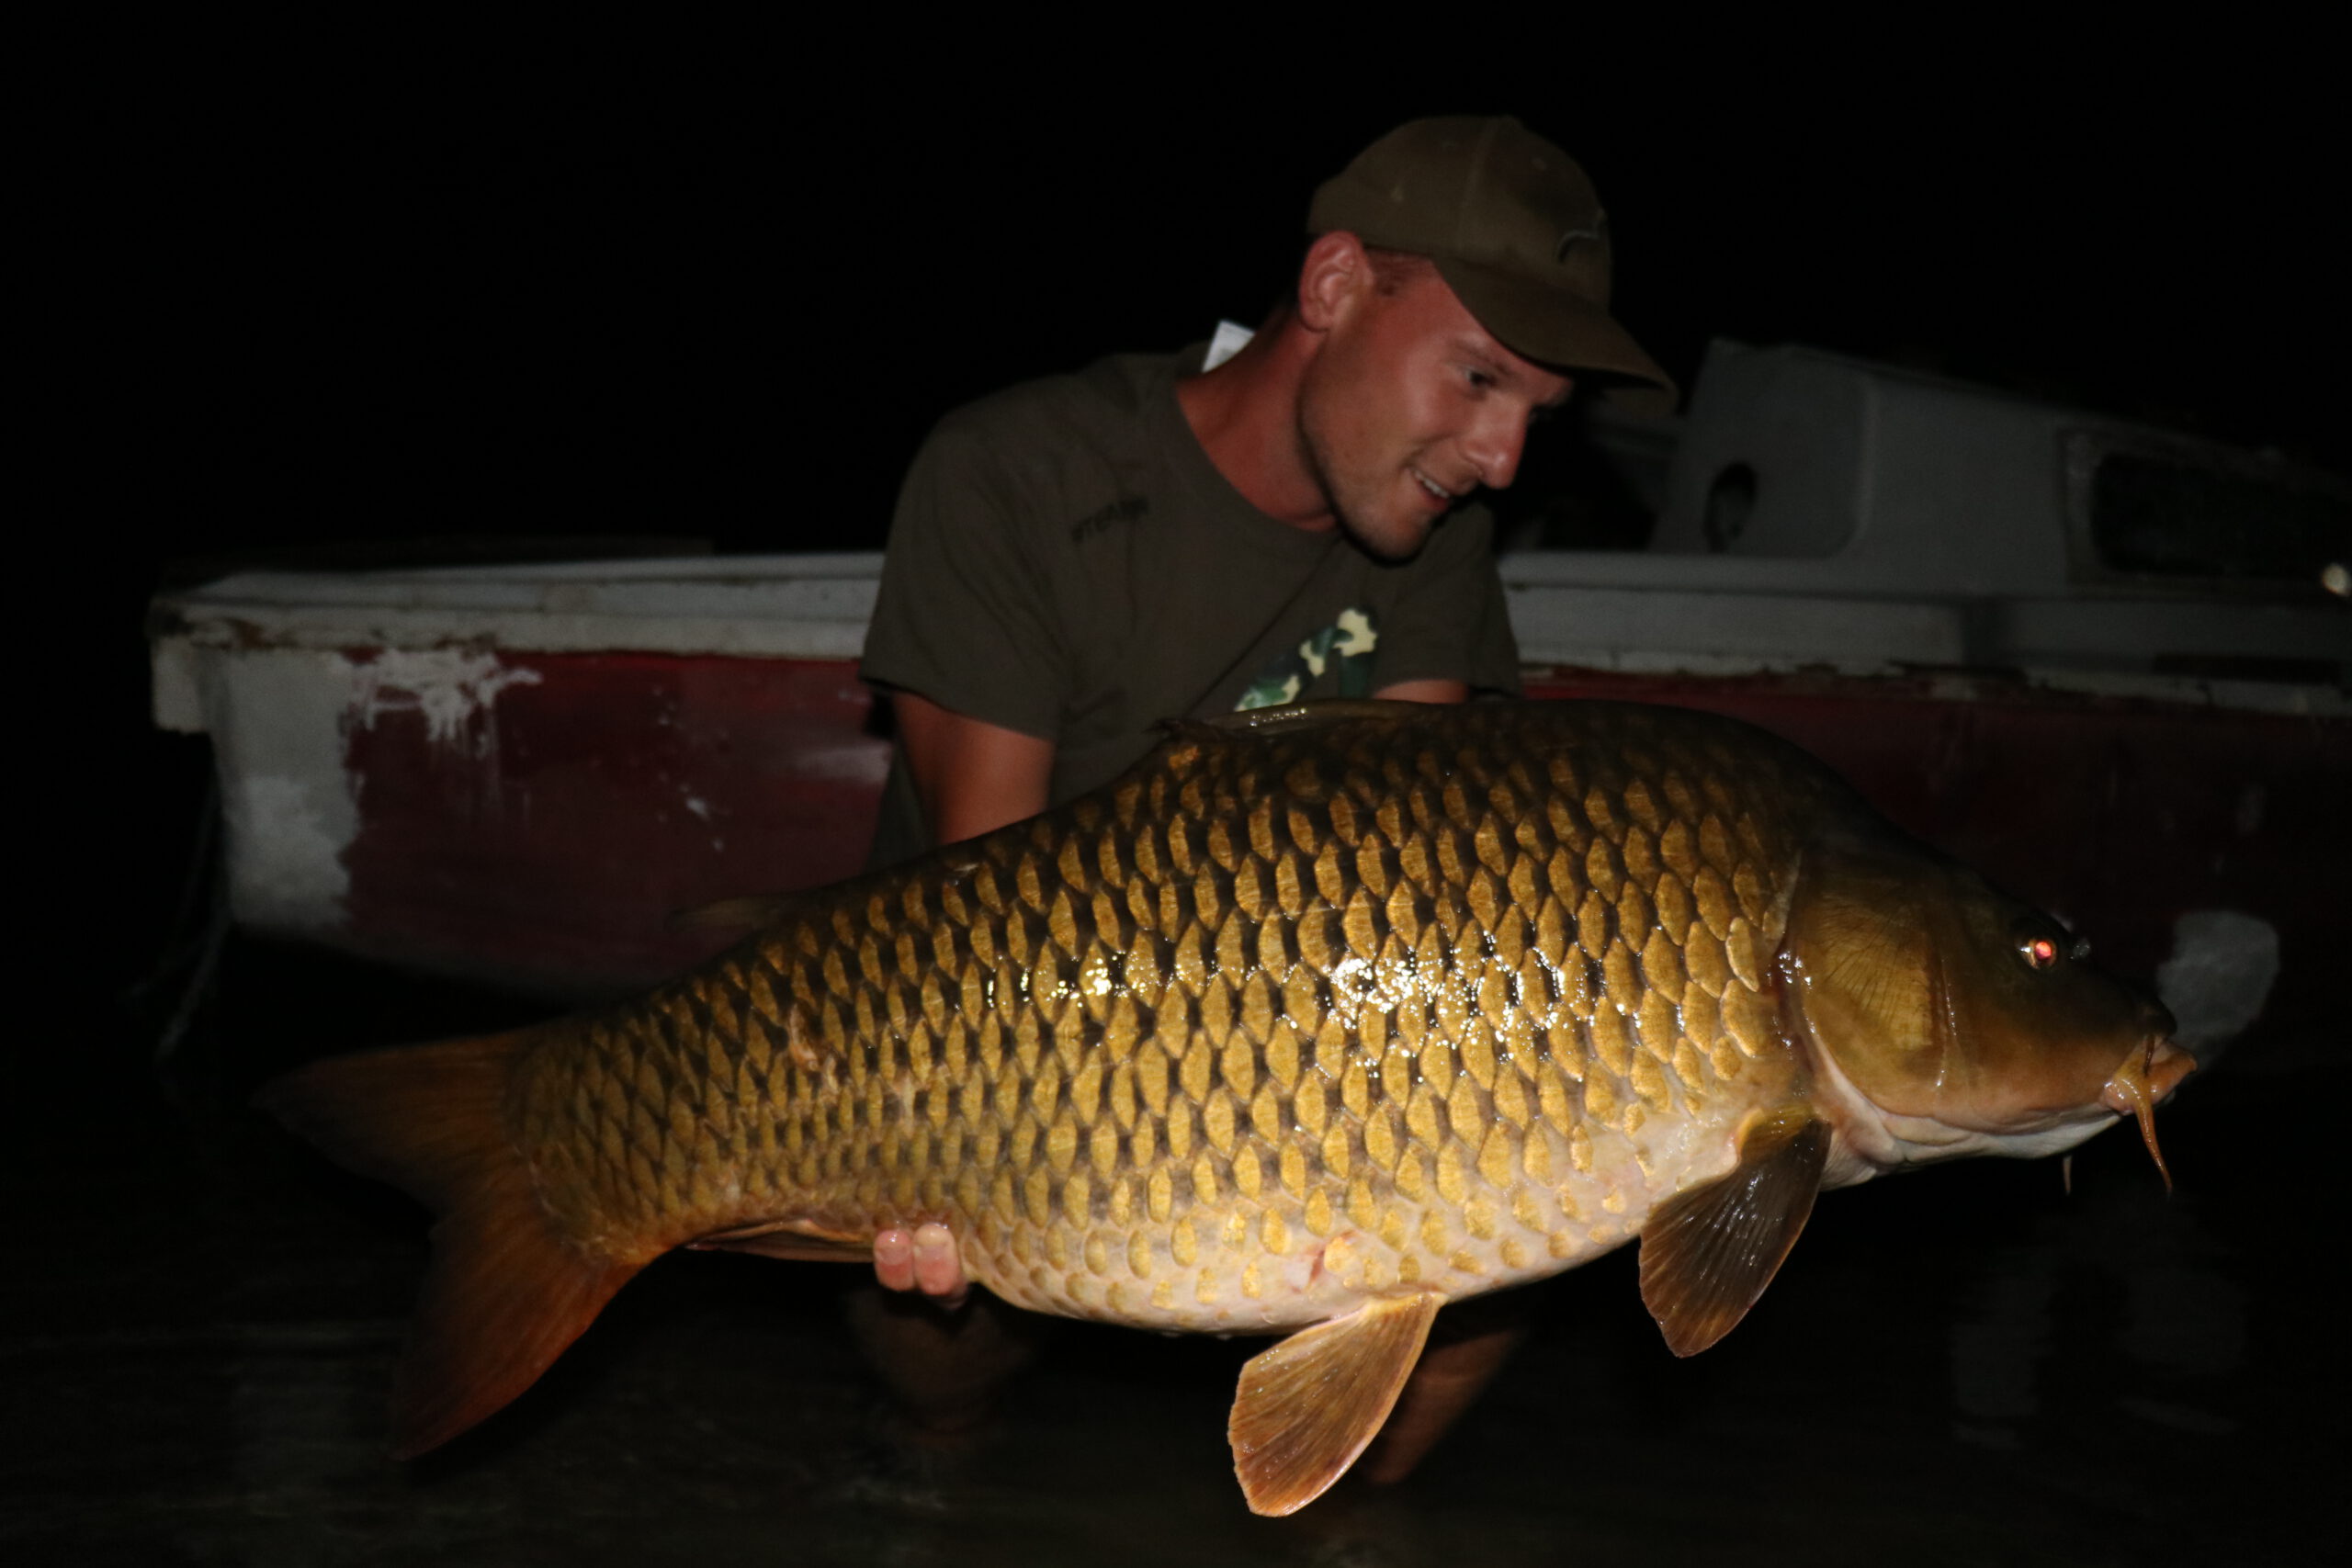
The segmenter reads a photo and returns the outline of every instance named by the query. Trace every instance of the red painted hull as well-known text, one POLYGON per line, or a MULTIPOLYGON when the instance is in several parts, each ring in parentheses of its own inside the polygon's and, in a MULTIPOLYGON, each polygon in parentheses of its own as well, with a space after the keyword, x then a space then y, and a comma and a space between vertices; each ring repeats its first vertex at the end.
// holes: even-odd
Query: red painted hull
POLYGON ((336 945, 386 961, 585 998, 629 992, 726 946, 725 935, 673 929, 673 916, 733 896, 825 885, 859 871, 873 830, 888 744, 868 732, 871 698, 851 662, 599 653, 504 655, 503 664, 537 675, 498 697, 495 744, 455 747, 431 739, 421 712, 391 712, 347 733, 346 765, 360 801, 360 829, 342 857, 351 881, 336 945))
MULTIPOLYGON (((343 857, 351 880, 336 945, 388 961, 584 998, 628 991, 707 956, 728 939, 671 929, 673 914, 731 896, 823 885, 859 870, 873 825, 888 745, 874 733, 871 698, 848 661, 601 653, 505 655, 504 664, 537 676, 502 693, 492 743, 434 741, 421 713, 390 712, 349 731, 345 761, 360 801, 360 829, 343 857)), ((1847 775, 1893 819, 2090 934, 2111 968, 2144 980, 2170 948, 2174 919, 2187 909, 2232 908, 2269 922, 2280 934, 2281 980, 2267 1014, 2274 1024, 2333 1018, 2328 976, 2352 942, 2345 879, 2352 865, 2352 726, 2343 721, 2056 694, 2018 683, 1774 675, 1729 678, 1553 671, 1530 682, 1532 697, 1645 700, 1729 713, 1802 744, 1847 775)))

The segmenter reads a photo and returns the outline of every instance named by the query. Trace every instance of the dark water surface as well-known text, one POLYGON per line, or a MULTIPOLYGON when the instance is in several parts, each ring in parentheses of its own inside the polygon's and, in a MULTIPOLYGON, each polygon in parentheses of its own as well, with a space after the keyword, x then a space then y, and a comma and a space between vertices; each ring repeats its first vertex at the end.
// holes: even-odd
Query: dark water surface
POLYGON ((1259 1347, 1067 1325, 974 1439, 946 1450, 910 1440, 847 1338, 836 1267, 696 1254, 663 1259, 630 1286, 537 1389, 475 1433, 407 1466, 383 1458, 385 1386, 424 1253, 421 1211, 313 1157, 242 1104, 266 1075, 327 1050, 503 1026, 541 1013, 536 1003, 396 976, 325 955, 232 938, 210 1000, 164 1071, 124 1070, 153 1038, 159 1004, 104 1013, 114 1057, 33 1099, 8 1166, 0 1343, 8 1396, 0 1560, 279 1564, 933 1563, 1662 1564, 2291 1562, 2326 1561, 2345 1536, 2335 1492, 2347 1468, 2338 1149, 2344 1038, 2252 1042, 2188 1086, 2159 1119, 2181 1191, 2169 1201, 2135 1139, 2110 1132, 2078 1153, 2069 1198, 2055 1162, 1976 1161, 1829 1196, 1758 1311, 1715 1350, 1677 1362, 1638 1303, 1630 1249, 1539 1287, 1536 1335, 1481 1404, 1407 1483, 1383 1489, 1351 1479, 1291 1520, 1250 1517, 1230 1474, 1223 1425, 1238 1362, 1259 1347))

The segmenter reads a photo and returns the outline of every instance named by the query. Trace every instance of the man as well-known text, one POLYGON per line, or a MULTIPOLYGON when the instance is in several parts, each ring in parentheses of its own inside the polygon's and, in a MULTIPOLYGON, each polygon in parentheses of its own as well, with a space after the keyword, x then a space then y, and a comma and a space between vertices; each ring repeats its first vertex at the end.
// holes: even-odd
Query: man
MULTIPOLYGON (((1577 165, 1511 118, 1418 120, 1383 137, 1315 195, 1296 289, 1253 335, 1224 331, 1208 354, 1113 358, 1080 373, 1019 387, 950 415, 925 444, 902 491, 862 673, 889 694, 899 737, 873 859, 882 864, 1021 819, 1115 778, 1154 744, 1160 721, 1317 697, 1361 696, 1459 703, 1476 691, 1517 692, 1517 654, 1490 555, 1491 519, 1470 495, 1513 481, 1532 423, 1565 404, 1577 382, 1662 412, 1674 400, 1668 379, 1608 313, 1610 244, 1605 216, 1577 165)), ((876 1237, 880 1282, 953 1302, 964 1292, 952 1235, 935 1224, 876 1237)), ((1419 1388, 1464 1383, 1464 1404, 1510 1340, 1487 1351, 1426 1358, 1419 1388)), ((891 1341, 885 1362, 922 1356, 920 1326, 888 1330, 868 1305, 861 1331, 891 1341)))
POLYGON ((1610 265, 1606 219, 1577 165, 1511 119, 1420 120, 1385 136, 1316 195, 1295 296, 1214 369, 1179 356, 1123 358, 1003 393, 949 416, 920 453, 901 497, 862 673, 890 693, 900 738, 875 858, 885 863, 1024 817, 1114 778, 1150 748, 1161 720, 1318 694, 1462 701, 1473 688, 1516 691, 1516 652, 1489 557, 1490 518, 1465 497, 1514 478, 1530 421, 1565 402, 1577 377, 1651 405, 1671 404, 1671 384, 1607 313, 1610 265))

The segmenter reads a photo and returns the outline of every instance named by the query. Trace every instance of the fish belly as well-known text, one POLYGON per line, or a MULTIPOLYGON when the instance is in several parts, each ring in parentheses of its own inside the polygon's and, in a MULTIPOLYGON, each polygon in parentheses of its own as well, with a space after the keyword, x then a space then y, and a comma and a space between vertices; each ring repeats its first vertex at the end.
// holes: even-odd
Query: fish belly
MULTIPOLYGON (((971 1277, 1014 1304, 1043 1312, 1145 1327, 1220 1333, 1286 1330, 1343 1315, 1372 1297, 1430 1289, 1453 1301, 1541 1278, 1589 1260, 1633 1238, 1652 1207, 1673 1191, 1722 1173, 1729 1160, 1640 1163, 1626 1157, 1619 1168, 1580 1174, 1566 1168, 1568 1140, 1540 1124, 1524 1134, 1541 1152, 1529 1160, 1525 1142, 1504 1146, 1501 1180, 1477 1169, 1478 1148, 1449 1143, 1425 1160, 1408 1153, 1398 1161, 1419 1197, 1408 1197, 1393 1179, 1338 1179, 1294 1158, 1296 1187, 1278 1179, 1281 1154, 1237 1150, 1231 1190, 1170 1207, 1165 1221, 1143 1213, 1119 1217, 1116 1194, 1091 1224, 1005 1222, 996 1209, 954 1215, 971 1277), (1528 1166, 1566 1179, 1528 1179, 1528 1166)), ((1199 1168, 1143 1178, 1139 1186, 1209 1190, 1216 1177, 1199 1168)))

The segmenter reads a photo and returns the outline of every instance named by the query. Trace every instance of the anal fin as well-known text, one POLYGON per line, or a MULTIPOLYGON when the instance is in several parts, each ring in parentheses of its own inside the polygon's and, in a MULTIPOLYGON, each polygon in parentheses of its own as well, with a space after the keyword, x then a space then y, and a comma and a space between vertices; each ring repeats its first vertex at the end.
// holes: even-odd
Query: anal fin
POLYGON ((804 1261, 870 1262, 873 1256, 872 1238, 824 1227, 810 1222, 784 1219, 707 1234, 686 1244, 691 1250, 729 1250, 788 1260, 804 1261))
POLYGON ((1677 1356, 1690 1356, 1709 1348, 1736 1325, 1766 1289, 1804 1225, 1818 1191, 1831 1141, 1830 1127, 1802 1105, 1784 1108, 1755 1121, 1741 1134, 1738 1164, 1723 1178, 1669 1200, 1651 1218, 1641 1232, 1640 1275, 1643 1298, 1677 1356))
POLYGON ((1274 1517, 1291 1514, 1320 1495, 1346 1472, 1379 1431, 1414 1368, 1443 1296, 1427 1292, 1374 1301, 1350 1314, 1295 1333, 1245 1363, 1228 1425, 1228 1438, 1246 1500, 1252 1512, 1274 1517))

